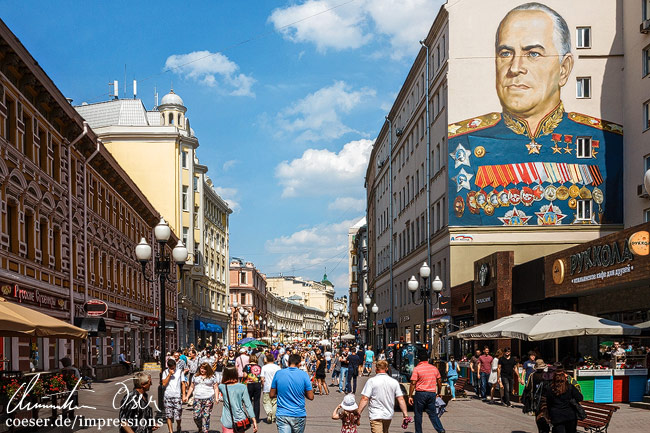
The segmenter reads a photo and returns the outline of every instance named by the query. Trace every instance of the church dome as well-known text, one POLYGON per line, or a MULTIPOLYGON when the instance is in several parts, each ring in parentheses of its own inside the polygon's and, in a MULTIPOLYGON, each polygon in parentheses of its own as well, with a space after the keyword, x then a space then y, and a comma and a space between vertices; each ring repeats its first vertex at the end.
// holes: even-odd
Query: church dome
POLYGON ((173 105, 184 106, 183 101, 180 96, 176 95, 172 89, 169 93, 164 96, 163 97, 161 101, 161 105, 173 105))

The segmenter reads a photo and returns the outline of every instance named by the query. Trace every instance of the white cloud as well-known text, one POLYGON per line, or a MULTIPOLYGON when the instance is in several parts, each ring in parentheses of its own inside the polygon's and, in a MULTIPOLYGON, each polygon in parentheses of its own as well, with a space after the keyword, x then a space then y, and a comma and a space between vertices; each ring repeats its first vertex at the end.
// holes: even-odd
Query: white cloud
POLYGON ((328 208, 329 210, 348 211, 348 210, 360 212, 365 210, 366 206, 366 199, 357 199, 350 197, 337 197, 333 202, 329 203, 328 208))
POLYGON ((276 30, 292 41, 315 44, 319 52, 324 52, 328 49, 340 50, 347 49, 358 49, 379 36, 387 38, 391 46, 391 50, 382 50, 384 54, 388 52, 393 59, 416 53, 420 48, 418 41, 425 38, 444 0, 364 0, 336 7, 341 3, 336 0, 309 0, 304 3, 276 9, 272 13, 268 20, 274 24, 276 30))
POLYGON ((307 149, 300 158, 290 161, 283 161, 276 167, 275 174, 283 188, 282 197, 294 197, 306 195, 360 195, 363 189, 363 181, 373 141, 365 139, 347 142, 338 154, 325 149, 307 149))
POLYGON ((265 249, 269 255, 283 255, 271 267, 270 271, 273 275, 281 273, 288 275, 303 276, 308 279, 316 279, 320 281, 324 272, 327 271, 328 279, 334 283, 338 296, 347 293, 349 279, 348 272, 348 234, 349 228, 355 225, 361 217, 357 217, 339 222, 321 224, 305 228, 284 236, 269 240, 265 243, 265 249))
POLYGON ((234 167, 234 166, 240 162, 239 160, 229 160, 223 163, 222 169, 224 172, 229 170, 234 167))
POLYGON ((408 54, 417 53, 420 48, 419 41, 425 39, 432 24, 444 0, 367 0, 364 5, 374 23, 376 32, 388 36, 392 49, 390 53, 390 57, 398 59, 408 54))
POLYGON ((238 72, 240 67, 235 63, 228 59, 228 57, 218 52, 214 53, 207 51, 197 51, 185 54, 177 54, 169 56, 165 63, 165 69, 171 70, 175 73, 188 79, 192 79, 206 86, 218 88, 222 91, 231 95, 238 96, 255 96, 251 89, 255 81, 252 77, 238 72))
POLYGON ((238 194, 238 190, 235 188, 228 188, 213 186, 215 192, 225 201, 226 201, 233 212, 240 212, 241 208, 237 198, 238 194))
POLYGON ((277 116, 277 123, 280 130, 289 133, 299 133, 297 141, 312 141, 326 139, 336 139, 349 132, 358 132, 343 124, 339 114, 347 114, 363 102, 365 98, 374 97, 376 93, 373 89, 363 88, 353 91, 345 82, 337 81, 333 85, 322 88, 300 100, 290 107, 286 109, 277 116))
POLYGON ((333 1, 323 0, 309 0, 302 4, 289 6, 285 8, 278 8, 274 10, 268 20, 274 25, 275 29, 288 39, 295 42, 303 42, 314 43, 320 52, 324 52, 329 48, 337 50, 359 48, 368 42, 371 36, 363 32, 364 12, 361 8, 343 7, 327 11, 337 4, 333 1))

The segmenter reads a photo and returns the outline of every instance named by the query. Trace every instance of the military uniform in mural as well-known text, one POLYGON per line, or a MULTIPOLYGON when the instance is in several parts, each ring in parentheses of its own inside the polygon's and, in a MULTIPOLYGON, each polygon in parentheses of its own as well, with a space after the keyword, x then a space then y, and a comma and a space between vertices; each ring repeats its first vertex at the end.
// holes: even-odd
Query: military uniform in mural
POLYGON ((448 128, 450 195, 453 205, 449 225, 475 226, 486 225, 504 225, 508 226, 623 223, 621 201, 622 193, 622 161, 623 129, 621 125, 573 112, 566 113, 561 102, 554 110, 546 115, 535 132, 530 130, 526 121, 507 113, 493 113, 450 124, 448 128), (585 218, 578 219, 579 214, 585 218))

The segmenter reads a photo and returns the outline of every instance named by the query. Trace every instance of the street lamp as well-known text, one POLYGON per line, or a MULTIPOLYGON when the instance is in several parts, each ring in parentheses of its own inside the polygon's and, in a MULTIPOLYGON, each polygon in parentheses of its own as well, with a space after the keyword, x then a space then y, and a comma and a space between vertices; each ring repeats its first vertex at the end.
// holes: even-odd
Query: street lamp
POLYGON ((163 398, 164 389, 162 385, 162 374, 166 368, 166 320, 165 316, 166 306, 165 285, 166 281, 175 284, 182 280, 183 274, 183 268, 188 256, 188 251, 180 239, 177 244, 173 249, 171 259, 166 253, 164 248, 171 236, 171 230, 163 217, 154 229, 154 235, 158 245, 158 250, 155 257, 152 278, 148 277, 146 273, 146 264, 151 261, 152 252, 152 248, 143 237, 135 249, 136 258, 140 262, 143 278, 147 281, 152 283, 156 281, 156 276, 158 277, 160 294, 160 312, 159 317, 161 357, 160 358, 161 365, 160 380, 158 390, 158 402, 162 412, 164 403, 163 398), (172 259, 178 267, 178 280, 173 280, 170 276, 172 265, 172 259))
MULTIPOLYGON (((408 288, 411 293, 413 303, 417 305, 423 304, 423 324, 422 331, 424 336, 423 341, 426 345, 428 337, 426 331, 428 300, 433 296, 427 284, 431 271, 431 270, 425 261, 419 271, 419 275, 424 282, 420 288, 418 279, 414 276, 411 277, 407 284, 408 288), (419 287, 420 289, 420 298, 419 302, 415 302, 415 294, 419 287)), ((438 276, 436 276, 432 284, 433 293, 435 296, 435 300, 437 303, 443 288, 442 282, 438 276)))

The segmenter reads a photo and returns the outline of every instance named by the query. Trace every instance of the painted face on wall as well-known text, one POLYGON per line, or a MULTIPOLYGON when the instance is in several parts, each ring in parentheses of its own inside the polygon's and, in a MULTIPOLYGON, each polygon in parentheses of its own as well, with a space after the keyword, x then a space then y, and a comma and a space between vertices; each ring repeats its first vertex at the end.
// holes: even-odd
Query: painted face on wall
POLYGON ((554 27, 550 16, 541 11, 523 10, 510 13, 502 22, 497 35, 496 60, 496 90, 504 110, 524 118, 543 115, 551 111, 560 101, 560 88, 566 83, 573 64, 573 58, 569 53, 562 59, 558 58, 559 54, 553 39, 554 27))

